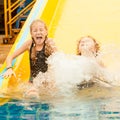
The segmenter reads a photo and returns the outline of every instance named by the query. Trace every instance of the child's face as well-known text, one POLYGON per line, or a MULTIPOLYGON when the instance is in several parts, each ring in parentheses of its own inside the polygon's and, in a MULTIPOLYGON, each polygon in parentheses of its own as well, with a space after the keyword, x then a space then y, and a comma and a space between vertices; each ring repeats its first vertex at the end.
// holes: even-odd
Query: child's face
POLYGON ((45 28, 44 24, 40 22, 37 22, 33 24, 31 30, 31 35, 34 40, 35 44, 39 45, 43 44, 46 38, 47 34, 48 34, 46 29, 45 28))
POLYGON ((96 50, 95 43, 92 38, 87 37, 83 37, 85 38, 81 39, 79 46, 79 51, 81 51, 81 54, 86 51, 93 52, 97 51, 96 50))

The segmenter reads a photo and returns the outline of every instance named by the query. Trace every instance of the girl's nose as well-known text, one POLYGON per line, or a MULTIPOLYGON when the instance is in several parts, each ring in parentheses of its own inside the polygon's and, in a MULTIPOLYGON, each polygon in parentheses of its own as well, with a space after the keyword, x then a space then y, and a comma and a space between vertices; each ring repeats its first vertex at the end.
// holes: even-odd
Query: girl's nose
POLYGON ((37 31, 37 34, 41 34, 41 31, 37 31))

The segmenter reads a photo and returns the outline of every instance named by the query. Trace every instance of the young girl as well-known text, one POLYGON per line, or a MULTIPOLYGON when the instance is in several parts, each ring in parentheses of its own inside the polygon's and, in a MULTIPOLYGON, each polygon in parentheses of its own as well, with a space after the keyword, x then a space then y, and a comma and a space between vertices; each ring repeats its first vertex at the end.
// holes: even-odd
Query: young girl
MULTIPOLYGON (((89 58, 89 60, 93 59, 98 65, 99 66, 104 68, 105 67, 101 60, 100 60, 99 56, 99 52, 100 48, 99 45, 93 37, 89 36, 84 36, 86 37, 82 37, 78 42, 77 49, 77 55, 79 55, 84 56, 89 58)), ((93 80, 88 81, 84 80, 81 84, 78 85, 79 89, 87 87, 89 87, 93 86, 96 81, 96 79, 95 81, 93 77, 93 80)), ((100 82, 102 82, 102 85, 104 81, 104 84, 109 82, 105 81, 107 80, 104 80, 103 76, 100 77, 99 75, 100 79, 99 83, 100 82)))
POLYGON ((48 37, 48 32, 46 24, 43 21, 39 20, 34 20, 31 24, 30 28, 31 38, 33 39, 26 41, 28 42, 26 42, 17 50, 10 56, 8 56, 6 60, 7 66, 7 70, 4 75, 5 78, 9 77, 13 74, 15 77, 15 74, 13 70, 12 69, 12 60, 27 50, 29 51, 30 60, 31 76, 31 81, 36 77, 39 72, 41 72, 45 73, 47 71, 48 67, 47 62, 46 64, 46 59, 54 52, 58 49, 56 48, 54 43, 53 40, 48 38, 47 35, 48 37))
POLYGON ((96 57, 100 47, 99 46, 99 45, 96 41, 95 39, 90 36, 85 36, 87 37, 82 37, 78 42, 77 49, 77 53, 78 55, 82 55, 96 57))
POLYGON ((96 59, 96 60, 101 66, 105 66, 104 65, 100 59, 99 60, 99 56, 100 46, 99 45, 93 37, 89 36, 84 36, 86 37, 82 37, 78 42, 77 49, 77 55, 80 55, 93 58, 96 59))

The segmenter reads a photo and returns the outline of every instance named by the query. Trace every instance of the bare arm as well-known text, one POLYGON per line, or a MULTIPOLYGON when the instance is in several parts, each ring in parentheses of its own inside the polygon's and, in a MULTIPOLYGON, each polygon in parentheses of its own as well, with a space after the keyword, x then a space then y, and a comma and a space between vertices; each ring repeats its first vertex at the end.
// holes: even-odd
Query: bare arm
POLYGON ((18 49, 11 55, 7 57, 6 61, 7 67, 10 67, 12 63, 12 60, 27 50, 29 50, 29 48, 31 44, 31 40, 30 40, 26 42, 18 49))
POLYGON ((7 66, 7 70, 4 74, 3 76, 6 78, 11 76, 13 74, 15 76, 16 76, 13 70, 12 69, 12 60, 27 50, 31 49, 30 48, 30 46, 32 42, 33 41, 29 40, 26 42, 17 50, 11 55, 7 57, 6 62, 7 66))

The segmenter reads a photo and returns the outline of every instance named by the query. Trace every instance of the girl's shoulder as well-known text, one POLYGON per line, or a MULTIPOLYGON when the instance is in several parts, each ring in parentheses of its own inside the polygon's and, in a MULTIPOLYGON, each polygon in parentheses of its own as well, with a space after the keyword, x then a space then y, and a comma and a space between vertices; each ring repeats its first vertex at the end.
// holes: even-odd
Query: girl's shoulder
POLYGON ((31 40, 27 40, 25 43, 29 45, 33 44, 32 43, 32 40, 30 39, 31 40))
POLYGON ((31 40, 27 40, 25 43, 26 45, 31 46, 31 45, 33 41, 31 40))
POLYGON ((53 38, 52 38, 48 38, 46 41, 46 45, 48 42, 48 44, 55 41, 53 41, 53 38))
POLYGON ((23 47, 27 48, 25 49, 30 49, 30 48, 32 44, 32 40, 27 40, 23 45, 23 47))

